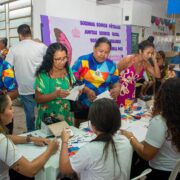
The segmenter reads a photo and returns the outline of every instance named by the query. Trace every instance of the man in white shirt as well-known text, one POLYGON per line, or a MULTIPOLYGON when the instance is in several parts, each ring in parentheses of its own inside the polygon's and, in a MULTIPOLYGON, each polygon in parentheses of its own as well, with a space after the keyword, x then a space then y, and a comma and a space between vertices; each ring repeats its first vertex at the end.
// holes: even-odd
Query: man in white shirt
POLYGON ((18 84, 18 88, 21 99, 24 106, 24 110, 26 115, 26 121, 27 131, 31 131, 35 129, 34 121, 35 123, 35 116, 34 112, 36 104, 35 101, 34 97, 35 91, 33 87, 34 85, 35 77, 35 73, 37 69, 41 64, 47 48, 43 43, 40 43, 32 40, 32 36, 30 27, 26 24, 23 24, 19 26, 17 30, 19 37, 20 42, 16 45, 11 48, 10 49, 8 54, 7 55, 6 59, 14 68, 15 73, 18 84))

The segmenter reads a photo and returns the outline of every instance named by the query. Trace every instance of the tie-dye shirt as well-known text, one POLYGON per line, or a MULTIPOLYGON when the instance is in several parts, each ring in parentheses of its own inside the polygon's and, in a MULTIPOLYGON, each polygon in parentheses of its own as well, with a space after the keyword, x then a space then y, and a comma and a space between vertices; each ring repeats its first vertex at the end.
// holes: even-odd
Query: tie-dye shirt
POLYGON ((4 89, 8 91, 11 91, 17 89, 17 82, 15 77, 14 72, 11 65, 6 61, 0 58, 0 90, 4 90, 4 89))
MULTIPOLYGON (((111 60, 107 59, 103 62, 101 63, 97 62, 93 56, 93 53, 86 55, 79 57, 79 58, 72 67, 74 75, 76 79, 82 81, 85 85, 87 87, 94 91, 96 94, 97 95, 98 95, 110 89, 110 86, 113 85, 119 81, 119 73, 117 68, 116 67, 116 66, 111 60)), ((83 105, 87 107, 89 107, 90 103, 86 94, 84 92, 79 98, 83 105)))

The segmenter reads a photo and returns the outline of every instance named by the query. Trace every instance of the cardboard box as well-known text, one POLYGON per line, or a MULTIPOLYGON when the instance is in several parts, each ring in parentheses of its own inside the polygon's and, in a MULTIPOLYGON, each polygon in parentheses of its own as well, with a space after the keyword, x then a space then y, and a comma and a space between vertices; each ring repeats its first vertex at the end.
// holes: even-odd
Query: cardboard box
POLYGON ((53 136, 57 137, 61 136, 61 134, 64 128, 69 128, 69 125, 65 122, 67 121, 63 121, 55 123, 48 125, 46 125, 42 120, 41 127, 41 131, 45 134, 47 135, 45 136, 50 136, 55 135, 53 136))

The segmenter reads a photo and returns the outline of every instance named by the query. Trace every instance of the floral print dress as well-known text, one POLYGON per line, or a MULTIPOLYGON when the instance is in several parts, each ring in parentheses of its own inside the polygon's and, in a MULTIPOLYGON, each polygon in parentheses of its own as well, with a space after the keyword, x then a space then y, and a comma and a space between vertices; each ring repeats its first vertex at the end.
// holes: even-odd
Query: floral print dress
POLYGON ((125 100, 128 99, 134 99, 135 97, 135 87, 137 80, 138 80, 142 77, 144 72, 144 68, 142 68, 142 70, 138 73, 137 74, 134 66, 134 62, 132 65, 132 66, 126 69, 122 72, 121 71, 120 78, 120 83, 121 87, 120 94, 117 99, 117 102, 119 106, 124 106, 125 104, 125 100))
MULTIPOLYGON (((41 128, 41 121, 45 114, 48 116, 52 116, 56 118, 63 119, 70 125, 72 125, 72 114, 70 111, 70 104, 69 100, 64 99, 60 98, 57 98, 53 100, 48 102, 38 104, 38 115, 36 121, 36 127, 37 129, 41 128)), ((61 88, 59 89, 67 90, 71 88, 70 85, 70 83, 68 75, 63 78, 51 78, 47 73, 43 72, 36 77, 35 85, 35 89, 39 91, 40 93, 45 94, 49 94, 54 92, 56 88, 61 88)), ((75 82, 75 79, 70 69, 70 74, 72 83, 75 82)))

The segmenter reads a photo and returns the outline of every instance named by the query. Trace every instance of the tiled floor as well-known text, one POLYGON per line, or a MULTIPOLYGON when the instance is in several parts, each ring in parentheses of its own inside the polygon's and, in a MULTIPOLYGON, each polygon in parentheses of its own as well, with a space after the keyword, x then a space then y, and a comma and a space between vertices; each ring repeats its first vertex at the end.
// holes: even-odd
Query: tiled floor
POLYGON ((15 105, 13 105, 14 111, 14 126, 13 133, 16 134, 23 134, 21 133, 26 132, 25 118, 25 114, 23 108, 20 104, 20 103, 16 101, 12 103, 15 105))

